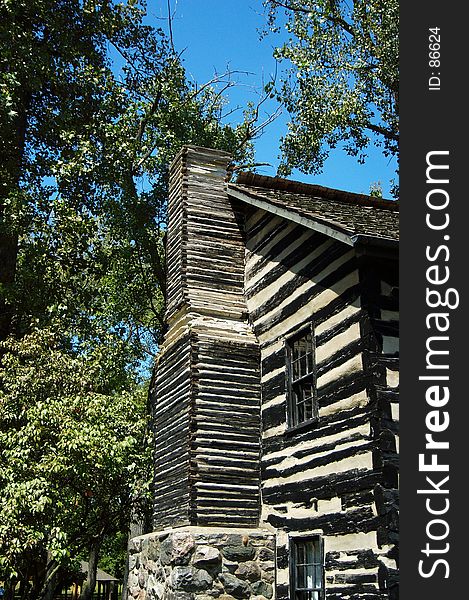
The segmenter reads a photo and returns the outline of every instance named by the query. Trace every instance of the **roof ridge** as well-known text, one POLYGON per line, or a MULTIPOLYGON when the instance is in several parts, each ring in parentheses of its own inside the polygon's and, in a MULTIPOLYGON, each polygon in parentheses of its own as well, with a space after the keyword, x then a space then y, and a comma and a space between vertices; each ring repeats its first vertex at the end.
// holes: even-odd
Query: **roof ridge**
POLYGON ((322 198, 344 203, 386 209, 392 211, 399 211, 399 201, 395 200, 389 200, 358 193, 344 191, 313 184, 296 181, 278 177, 265 176, 250 172, 239 172, 236 181, 231 183, 235 185, 243 185, 307 195, 312 196, 318 196, 322 198))

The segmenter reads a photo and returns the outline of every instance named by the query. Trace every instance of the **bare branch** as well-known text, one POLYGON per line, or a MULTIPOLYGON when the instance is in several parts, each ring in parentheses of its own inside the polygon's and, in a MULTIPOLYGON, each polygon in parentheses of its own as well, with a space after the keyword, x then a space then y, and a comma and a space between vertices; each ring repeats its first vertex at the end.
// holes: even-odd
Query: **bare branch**
POLYGON ((170 0, 167 0, 168 19, 168 23, 169 37, 172 50, 175 52, 173 37, 172 23, 173 19, 171 12, 171 4, 170 0))
POLYGON ((243 170, 244 169, 253 168, 263 166, 267 166, 271 167, 273 165, 270 163, 263 162, 261 163, 247 163, 240 165, 233 166, 228 169, 232 173, 243 170))
POLYGON ((233 70, 227 69, 224 73, 220 74, 215 73, 215 76, 210 80, 194 90, 194 92, 188 97, 189 101, 196 97, 200 94, 206 89, 217 84, 223 83, 224 84, 230 84, 226 87, 231 87, 237 84, 231 78, 232 76, 240 74, 245 75, 251 75, 255 74, 247 71, 233 70))
POLYGON ((261 123, 257 127, 252 130, 252 139, 260 135, 266 127, 278 118, 282 112, 281 106, 279 107, 261 123))
MULTIPOLYGON (((270 93, 266 92, 256 106, 252 116, 246 123, 246 131, 244 136, 238 145, 238 149, 240 149, 248 142, 261 134, 265 128, 277 118, 281 114, 282 110, 280 106, 260 124, 256 126, 253 126, 259 121, 259 114, 261 106, 270 98, 270 93)), ((276 72, 271 84, 275 85, 276 76, 276 72)))
POLYGON ((209 113, 216 107, 219 100, 227 89, 236 85, 235 82, 227 82, 219 91, 213 98, 207 111, 209 113))
POLYGON ((225 113, 220 116, 222 117, 220 117, 222 120, 227 118, 228 117, 232 114, 242 109, 243 108, 239 105, 237 105, 237 106, 225 113))

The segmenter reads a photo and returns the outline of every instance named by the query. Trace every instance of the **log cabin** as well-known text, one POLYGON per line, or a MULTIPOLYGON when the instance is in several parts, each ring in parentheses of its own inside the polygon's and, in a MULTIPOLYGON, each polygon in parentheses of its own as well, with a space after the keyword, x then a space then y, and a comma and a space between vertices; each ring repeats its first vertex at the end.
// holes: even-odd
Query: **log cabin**
POLYGON ((220 599, 279 600, 378 600, 398 598, 398 202, 250 173, 240 173, 234 183, 229 181, 230 156, 224 152, 191 146, 183 148, 171 166, 167 240, 167 328, 158 359, 152 397, 155 437, 154 532, 133 539, 130 544, 128 598, 200 600, 220 599))

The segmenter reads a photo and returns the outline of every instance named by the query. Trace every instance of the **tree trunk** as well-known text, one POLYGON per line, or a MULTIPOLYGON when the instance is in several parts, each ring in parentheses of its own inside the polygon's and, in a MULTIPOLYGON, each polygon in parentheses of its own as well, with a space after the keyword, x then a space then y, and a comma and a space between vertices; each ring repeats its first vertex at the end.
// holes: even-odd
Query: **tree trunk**
POLYGON ((80 595, 80 600, 91 600, 96 584, 96 576, 100 550, 101 544, 101 539, 95 541, 91 547, 89 551, 88 565, 88 569, 87 578, 83 585, 82 591, 80 595))
POLYGON ((29 574, 30 573, 26 573, 26 575, 22 578, 20 582, 19 593, 20 600, 27 600, 30 596, 29 574))
MULTIPOLYGON (((129 554, 127 550, 127 553, 123 578, 121 600, 127 600, 128 598, 127 588, 128 586, 129 568, 129 554)), ((115 597, 117 598, 117 593, 115 597)))
POLYGON ((53 600, 59 583, 60 565, 50 558, 49 552, 48 555, 48 561, 46 571, 42 588, 39 593, 38 600, 53 600))
POLYGON ((9 303, 5 294, 13 284, 15 278, 18 252, 18 232, 11 229, 5 222, 7 204, 13 193, 19 191, 19 186, 23 161, 28 118, 28 112, 31 101, 31 92, 23 90, 17 99, 16 107, 18 114, 13 120, 0 149, 0 179, 2 183, 0 187, 0 316, 0 341, 5 340, 11 332, 11 328, 13 316, 13 308, 9 303))
MULTIPOLYGON (((18 248, 18 238, 16 234, 0 233, 0 263, 2 266, 0 274, 0 284, 6 291, 13 283, 16 271, 16 264, 18 248)), ((0 341, 6 340, 11 331, 11 324, 13 315, 13 311, 11 306, 8 302, 3 292, 0 295, 0 341)))
POLYGON ((6 582, 5 583, 5 588, 4 599, 7 600, 14 600, 15 588, 17 583, 15 579, 11 579, 6 582))

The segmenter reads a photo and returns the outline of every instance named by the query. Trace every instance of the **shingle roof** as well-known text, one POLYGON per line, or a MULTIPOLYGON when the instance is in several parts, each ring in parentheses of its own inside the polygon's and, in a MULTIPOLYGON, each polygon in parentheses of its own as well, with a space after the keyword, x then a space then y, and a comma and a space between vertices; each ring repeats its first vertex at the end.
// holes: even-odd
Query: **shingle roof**
MULTIPOLYGON (((96 582, 106 582, 119 581, 118 579, 98 568, 97 567, 96 578, 96 582)), ((89 563, 85 561, 80 561, 81 569, 82 574, 87 575, 89 568, 89 563)))
POLYGON ((284 179, 262 176, 250 173, 240 173, 236 182, 228 184, 228 193, 234 192, 237 197, 243 196, 245 201, 256 200, 271 206, 301 217, 324 224, 351 237, 356 236, 365 236, 395 241, 399 239, 399 202, 382 199, 284 179))

